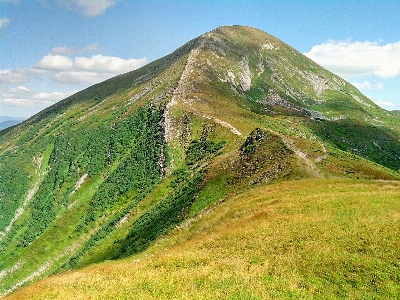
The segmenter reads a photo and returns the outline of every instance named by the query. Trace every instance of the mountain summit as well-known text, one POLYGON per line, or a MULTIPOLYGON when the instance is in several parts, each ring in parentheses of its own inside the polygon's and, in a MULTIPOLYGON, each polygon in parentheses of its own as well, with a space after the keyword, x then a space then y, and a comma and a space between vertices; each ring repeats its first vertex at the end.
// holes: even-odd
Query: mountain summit
POLYGON ((241 26, 223 26, 194 39, 170 54, 139 69, 110 79, 90 87, 55 104, 15 127, 0 132, 0 293, 7 294, 22 286, 49 275, 107 260, 121 258, 144 251, 162 236, 186 220, 193 220, 212 205, 254 188, 280 182, 303 179, 338 178, 400 180, 400 116, 381 109, 346 81, 324 69, 297 51, 271 35, 253 28, 241 26))

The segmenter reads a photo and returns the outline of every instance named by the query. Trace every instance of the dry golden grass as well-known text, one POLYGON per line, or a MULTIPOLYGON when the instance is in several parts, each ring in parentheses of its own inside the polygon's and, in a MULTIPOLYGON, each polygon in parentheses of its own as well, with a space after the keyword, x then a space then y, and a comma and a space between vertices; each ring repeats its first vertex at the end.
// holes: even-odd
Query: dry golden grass
POLYGON ((400 293, 400 204, 400 183, 339 180, 302 180, 260 187, 213 206, 192 221, 178 228, 141 254, 122 261, 107 262, 48 278, 31 286, 18 291, 5 299, 320 299, 342 298, 353 299, 377 298, 386 299, 399 297, 400 293))

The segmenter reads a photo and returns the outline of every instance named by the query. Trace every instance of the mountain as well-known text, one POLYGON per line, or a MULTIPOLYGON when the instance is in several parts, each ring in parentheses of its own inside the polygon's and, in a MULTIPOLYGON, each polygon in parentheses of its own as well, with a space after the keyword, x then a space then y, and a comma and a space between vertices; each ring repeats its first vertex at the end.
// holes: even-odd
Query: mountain
POLYGON ((26 119, 24 118, 12 117, 4 116, 0 116, 0 130, 7 129, 5 128, 11 127, 20 123, 24 121, 26 119))
MULTIPOLYGON (((196 221, 216 206, 234 210, 225 220, 235 221, 235 211, 254 205, 255 193, 266 194, 280 186, 283 192, 288 189, 294 191, 288 207, 276 208, 284 214, 290 212, 289 206, 304 205, 304 219, 319 216, 312 203, 299 200, 335 186, 330 197, 342 199, 334 205, 344 206, 344 210, 324 211, 332 216, 330 225, 343 228, 334 232, 340 240, 353 216, 361 220, 356 235, 368 238, 368 231, 362 232, 362 224, 367 223, 365 229, 382 228, 381 245, 391 245, 388 241, 397 241, 395 231, 384 230, 380 222, 383 213, 387 219, 384 228, 396 228, 396 206, 387 194, 397 196, 395 187, 400 177, 400 116, 381 109, 346 81, 324 69, 297 51, 271 35, 256 29, 242 26, 221 27, 192 40, 172 53, 138 70, 121 75, 90 87, 57 103, 11 129, 0 132, 0 292, 4 295, 47 276, 109 260, 115 260, 153 251, 164 239, 173 240, 176 226, 190 227, 191 232, 196 232, 196 221), (353 205, 358 191, 364 190, 375 197, 359 204, 374 211, 370 219, 363 217, 363 211, 353 205), (250 201, 241 208, 234 204, 242 197, 250 201), (369 180, 382 180, 372 184, 369 180), (302 193, 301 186, 308 190, 302 193)), ((267 206, 254 211, 261 220, 268 216, 268 201, 274 198, 272 193, 270 198, 261 202, 267 206)), ((341 273, 338 278, 350 284, 351 273, 341 273)), ((386 265, 396 261, 388 253, 382 261, 386 265)), ((244 224, 247 218, 253 218, 245 212, 236 219, 244 224)), ((207 226, 197 232, 200 236, 214 229, 207 226)), ((326 282, 322 274, 309 274, 318 278, 323 286, 326 282)), ((379 250, 368 248, 373 258, 379 250)), ((316 222, 305 223, 315 228, 316 222)), ((221 227, 214 221, 215 231, 221 227)), ((255 261, 255 265, 261 268, 261 262, 255 261)))

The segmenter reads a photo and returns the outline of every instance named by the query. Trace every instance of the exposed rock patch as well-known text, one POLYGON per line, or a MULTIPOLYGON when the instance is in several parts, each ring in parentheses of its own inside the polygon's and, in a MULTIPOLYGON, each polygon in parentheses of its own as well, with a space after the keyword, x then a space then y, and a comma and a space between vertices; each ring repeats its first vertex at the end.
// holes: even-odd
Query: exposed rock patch
POLYGON ((88 175, 87 173, 83 175, 76 183, 73 191, 71 192, 69 196, 72 196, 81 186, 84 182, 88 175))
POLYGON ((252 83, 252 74, 249 65, 249 60, 247 56, 245 56, 239 64, 241 71, 239 74, 240 85, 243 91, 249 91, 251 87, 252 83))

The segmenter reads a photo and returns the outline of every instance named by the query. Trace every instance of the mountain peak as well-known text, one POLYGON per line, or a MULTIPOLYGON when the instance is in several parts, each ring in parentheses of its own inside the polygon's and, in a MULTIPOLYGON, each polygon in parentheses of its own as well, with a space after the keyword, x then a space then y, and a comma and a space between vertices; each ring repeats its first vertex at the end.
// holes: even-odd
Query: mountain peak
POLYGON ((356 105, 362 104, 363 108, 377 108, 374 103, 345 81, 319 66, 297 51, 276 38, 258 29, 236 25, 234 26, 222 26, 201 36, 194 41, 182 79, 188 81, 184 89, 188 90, 192 84, 200 85, 204 80, 216 80, 230 84, 231 89, 235 90, 250 101, 272 113, 277 113, 281 110, 290 110, 294 113, 307 114, 313 118, 317 116, 321 119, 332 119, 343 118, 343 111, 329 111, 329 115, 325 116, 325 112, 313 109, 319 105, 326 102, 324 92, 328 90, 337 91, 352 97, 356 105), (191 77, 194 72, 198 75, 191 77), (269 87, 266 91, 265 87, 269 87))
POLYGON ((265 35, 270 36, 269 34, 259 29, 250 26, 240 25, 224 25, 218 27, 211 31, 212 32, 219 32, 227 34, 227 33, 231 33, 249 35, 265 35))
POLYGON ((258 29, 251 27, 239 25, 232 25, 230 26, 221 26, 211 31, 204 34, 199 37, 200 40, 205 39, 216 39, 216 42, 226 41, 227 42, 236 43, 238 46, 247 47, 251 45, 256 46, 261 46, 268 42, 283 43, 271 35, 258 29))

